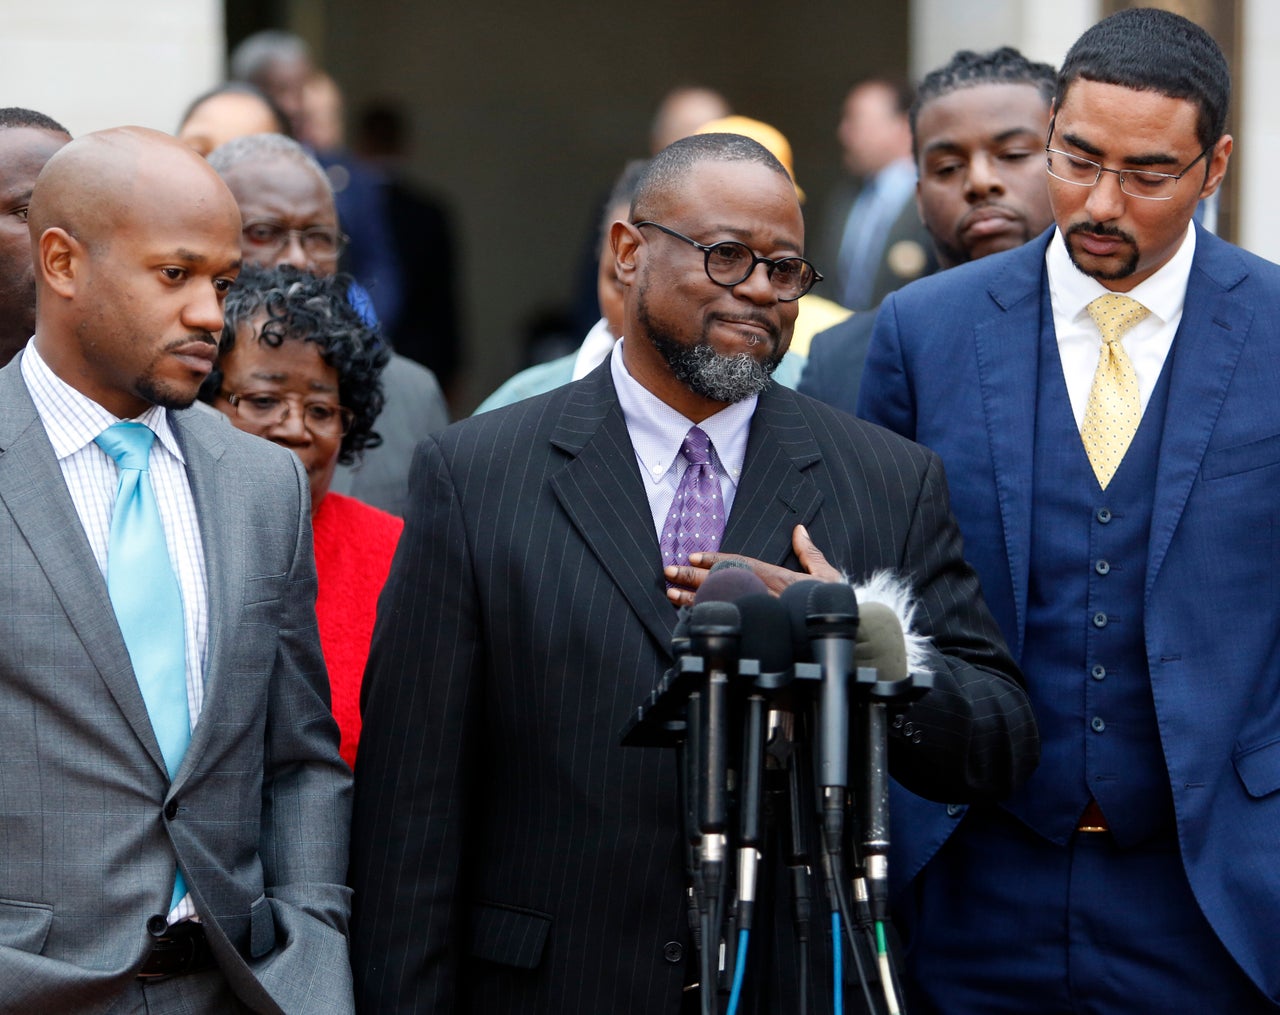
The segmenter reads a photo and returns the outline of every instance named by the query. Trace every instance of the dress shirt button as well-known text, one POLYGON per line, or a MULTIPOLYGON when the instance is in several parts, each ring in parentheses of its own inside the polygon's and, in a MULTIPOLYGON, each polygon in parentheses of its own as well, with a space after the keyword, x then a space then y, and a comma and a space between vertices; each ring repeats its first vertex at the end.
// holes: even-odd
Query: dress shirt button
POLYGON ((1111 566, 1107 560, 1101 559, 1095 563, 1095 569, 1098 574, 1104 576, 1108 574, 1111 569, 1111 566))
POLYGON ((1105 679, 1106 675, 1106 671, 1104 667, 1100 665, 1096 665, 1092 667, 1091 674, 1092 678, 1097 681, 1101 681, 1105 679))
POLYGON ((1106 727, 1105 721, 1101 717, 1095 716, 1091 721, 1091 728, 1097 733, 1102 733, 1106 727))
POLYGON ((168 928, 167 916, 156 914, 149 917, 146 924, 146 928, 149 934, 155 937, 163 936, 168 928))
POLYGON ((1108 623, 1108 616, 1103 612, 1098 612, 1093 615, 1092 622, 1095 627, 1100 628, 1106 627, 1108 623))
POLYGON ((679 942, 673 941, 668 941, 663 948, 663 957, 668 963, 677 964, 681 962, 683 957, 683 947, 679 942))
POLYGON ((165 815, 170 821, 176 818, 178 811, 178 806, 176 801, 171 800, 166 806, 164 812, 165 815))
POLYGON ((946 812, 948 817, 955 818, 960 816, 964 811, 964 805, 963 805, 953 803, 946 805, 946 812))
POLYGON ((1107 508, 1100 508, 1096 513, 1096 518, 1099 523, 1104 524, 1109 523, 1112 518, 1112 512, 1107 508))

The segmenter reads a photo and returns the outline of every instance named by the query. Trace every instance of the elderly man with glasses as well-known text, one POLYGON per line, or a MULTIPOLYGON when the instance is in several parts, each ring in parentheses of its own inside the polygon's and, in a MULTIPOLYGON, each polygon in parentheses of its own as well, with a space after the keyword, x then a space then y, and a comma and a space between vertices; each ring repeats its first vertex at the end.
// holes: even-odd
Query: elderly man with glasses
POLYGON ((1195 206, 1221 186, 1234 142, 1224 133, 1231 82, 1224 54, 1202 29, 1171 12, 1129 8, 1093 26, 1071 48, 1060 71, 1044 159, 1056 228, 1023 247, 948 271, 890 297, 877 318, 859 402, 859 414, 932 447, 946 464, 966 551, 981 575, 983 591, 1027 677, 1044 744, 1043 761, 1029 782, 1002 806, 963 809, 924 804, 895 812, 928 863, 900 899, 909 917, 908 972, 918 994, 913 1012, 1275 1011, 1280 999, 1280 957, 1273 926, 1280 906, 1280 686, 1277 483, 1280 476, 1279 269, 1192 225, 1195 206))
MULTIPOLYGON (((258 134, 236 138, 216 148, 208 158, 234 195, 242 213, 241 249, 246 263, 268 267, 286 264, 322 277, 335 275, 348 239, 340 228, 332 188, 323 169, 296 141, 279 134, 258 134)), ((440 387, 432 371, 393 352, 382 377, 386 404, 376 424, 383 443, 371 447, 357 464, 340 464, 333 475, 333 489, 401 517, 407 509, 408 475, 414 447, 424 437, 448 424, 448 410, 440 387)), ((369 324, 375 323, 369 295, 358 285, 351 286, 348 296, 369 324)))
MULTIPOLYGON (((929 796, 971 800, 1007 795, 1035 764, 1037 739, 1024 692, 961 554, 938 461, 927 451, 774 384, 769 377, 790 342, 798 300, 820 277, 804 256, 803 219, 791 178, 769 151, 744 136, 712 133, 678 140, 651 160, 626 217, 610 226, 610 253, 624 291, 624 334, 605 363, 580 381, 457 424, 422 444, 415 465, 412 508, 382 600, 366 680, 353 865, 360 1002, 368 1012, 675 1013, 700 1007, 699 968, 688 922, 675 764, 667 751, 621 747, 618 731, 672 663, 671 642, 690 558, 717 549, 749 555, 778 583, 802 567, 828 578, 893 570, 915 589, 935 688, 900 717, 891 746, 897 776, 929 796), (708 526, 680 522, 699 503, 709 511, 708 526)), ((830 913, 815 902, 810 976, 800 986, 789 906, 781 900, 766 918, 751 1003, 759 1011, 800 1011, 798 997, 810 996, 814 1014, 831 1009, 830 913)), ((712 1011, 716 990, 708 984, 700 1005, 712 1011)))

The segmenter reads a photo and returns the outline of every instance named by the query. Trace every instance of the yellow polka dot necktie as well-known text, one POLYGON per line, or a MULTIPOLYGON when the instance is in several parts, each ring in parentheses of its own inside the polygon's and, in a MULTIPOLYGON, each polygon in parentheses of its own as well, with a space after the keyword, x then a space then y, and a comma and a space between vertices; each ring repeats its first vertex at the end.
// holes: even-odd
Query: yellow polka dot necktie
POLYGON ((1138 428, 1142 413, 1137 376, 1131 361, 1121 342, 1123 335, 1149 314, 1149 310, 1137 301, 1123 294, 1109 293, 1092 301, 1086 309, 1101 333, 1102 345, 1081 428, 1083 444, 1100 486, 1105 490, 1119 466, 1138 428))

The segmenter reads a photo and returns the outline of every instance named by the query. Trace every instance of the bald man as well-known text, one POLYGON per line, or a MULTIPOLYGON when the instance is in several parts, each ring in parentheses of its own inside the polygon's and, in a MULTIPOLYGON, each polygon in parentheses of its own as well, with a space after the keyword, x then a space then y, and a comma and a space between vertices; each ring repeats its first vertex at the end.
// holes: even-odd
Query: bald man
POLYGON ((306 478, 291 452, 235 430, 192 403, 213 362, 224 297, 240 269, 240 218, 235 200, 214 171, 191 149, 158 132, 126 128, 81 137, 54 154, 36 182, 28 214, 38 292, 35 336, 0 376, 0 741, 6 748, 0 771, 0 1012, 350 1012, 353 1006, 346 940, 349 773, 340 760, 314 620, 315 585, 306 478))

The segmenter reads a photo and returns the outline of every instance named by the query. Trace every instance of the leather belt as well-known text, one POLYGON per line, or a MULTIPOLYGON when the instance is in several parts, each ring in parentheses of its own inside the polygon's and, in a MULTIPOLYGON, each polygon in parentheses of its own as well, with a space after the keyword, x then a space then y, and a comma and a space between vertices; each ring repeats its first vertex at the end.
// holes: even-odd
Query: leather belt
POLYGON ((1078 820, 1076 831, 1082 833, 1106 833, 1110 831, 1106 817, 1095 800, 1091 799, 1078 820))
POLYGON ((169 927, 161 934, 153 938, 152 947, 136 977, 141 980, 155 980, 184 975, 214 968, 216 964, 202 924, 185 921, 169 927))

